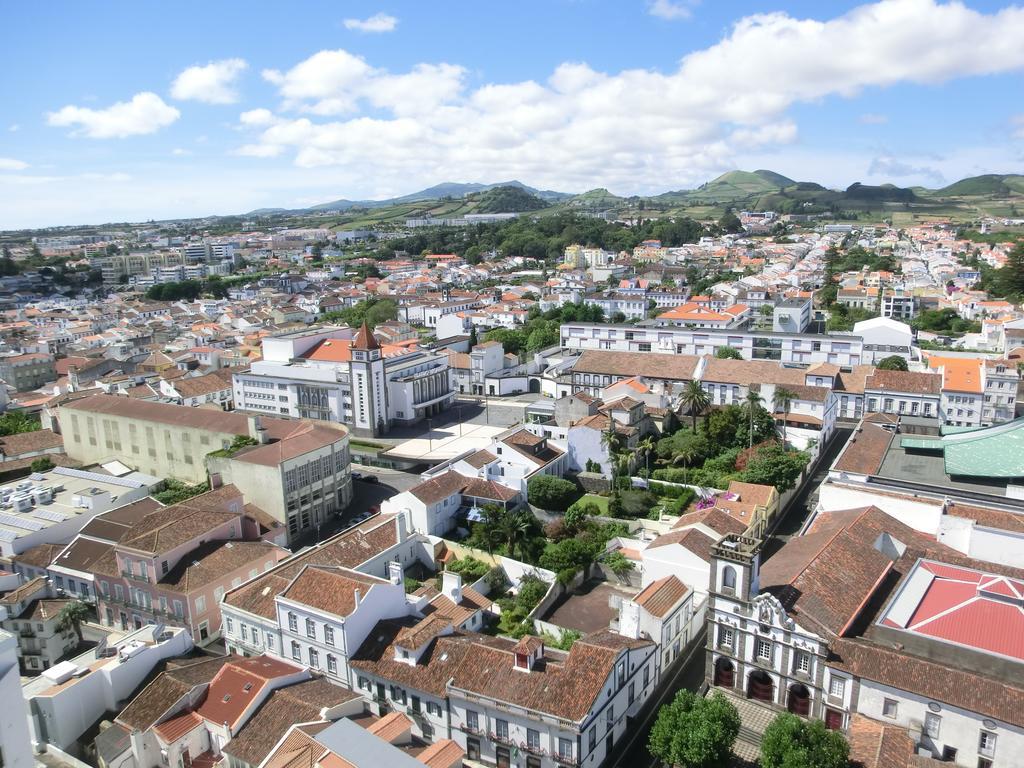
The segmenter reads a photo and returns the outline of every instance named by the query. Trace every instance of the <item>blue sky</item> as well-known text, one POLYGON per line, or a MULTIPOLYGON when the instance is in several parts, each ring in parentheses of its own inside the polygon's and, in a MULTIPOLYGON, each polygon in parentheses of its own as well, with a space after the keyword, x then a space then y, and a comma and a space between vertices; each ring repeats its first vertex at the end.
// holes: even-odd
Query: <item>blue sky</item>
POLYGON ((938 186, 970 174, 1024 170, 1024 8, 1005 3, 884 0, 877 2, 712 2, 708 0, 522 0, 514 4, 470 2, 96 3, 16 4, 5 9, 5 46, 0 49, 0 228, 238 213, 264 206, 296 207, 332 199, 387 197, 445 181, 497 181, 515 178, 540 187, 579 192, 602 185, 621 195, 690 188, 730 168, 769 168, 799 179, 843 187, 855 181, 938 186))

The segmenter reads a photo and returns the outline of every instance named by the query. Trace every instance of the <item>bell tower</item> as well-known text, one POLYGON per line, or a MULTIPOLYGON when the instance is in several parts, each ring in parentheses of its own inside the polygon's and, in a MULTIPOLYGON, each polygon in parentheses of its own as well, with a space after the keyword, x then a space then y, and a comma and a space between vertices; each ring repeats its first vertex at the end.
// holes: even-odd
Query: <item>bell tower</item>
POLYGON ((387 404, 387 391, 384 372, 384 362, 381 346, 364 320, 351 345, 351 362, 353 426, 356 433, 368 436, 376 436, 387 430, 389 423, 387 404))

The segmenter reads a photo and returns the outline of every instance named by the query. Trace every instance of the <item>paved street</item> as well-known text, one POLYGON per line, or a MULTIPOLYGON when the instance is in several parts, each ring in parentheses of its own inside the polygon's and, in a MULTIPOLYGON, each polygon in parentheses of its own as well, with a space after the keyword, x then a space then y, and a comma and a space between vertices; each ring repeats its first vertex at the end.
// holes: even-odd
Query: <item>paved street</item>
POLYGON ((704 681, 705 658, 705 633, 703 632, 689 648, 687 656, 669 671, 670 678, 663 682, 657 694, 649 701, 629 730, 626 737, 616 745, 616 750, 608 764, 612 768, 657 768, 660 762, 650 756, 647 747, 649 733, 661 706, 671 700, 679 690, 686 689, 697 691, 704 681))

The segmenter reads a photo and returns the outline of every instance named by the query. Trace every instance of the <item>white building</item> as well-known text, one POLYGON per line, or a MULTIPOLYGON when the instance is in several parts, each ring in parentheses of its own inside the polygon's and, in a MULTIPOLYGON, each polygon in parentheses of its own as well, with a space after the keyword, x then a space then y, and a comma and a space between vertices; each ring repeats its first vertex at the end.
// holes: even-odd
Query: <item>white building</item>
POLYGON ((17 640, 11 633, 0 630, 0 698, 6 703, 0 709, 0 761, 4 765, 13 768, 33 768, 36 764, 33 752, 27 717, 27 709, 21 694, 20 673, 17 655, 17 640))

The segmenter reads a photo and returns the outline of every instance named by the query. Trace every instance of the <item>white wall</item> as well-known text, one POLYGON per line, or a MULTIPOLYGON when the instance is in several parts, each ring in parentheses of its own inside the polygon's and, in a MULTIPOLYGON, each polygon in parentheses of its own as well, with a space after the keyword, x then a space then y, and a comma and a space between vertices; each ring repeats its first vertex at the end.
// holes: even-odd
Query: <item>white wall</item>
POLYGON ((0 709, 0 748, 3 764, 12 768, 34 768, 35 764, 30 738, 27 710, 22 699, 17 654, 17 641, 13 635, 0 631, 0 698, 5 704, 0 709))
POLYGON ((933 713, 941 718, 938 738, 933 740, 922 733, 922 740, 940 754, 943 746, 950 746, 957 749, 956 765, 974 768, 978 765, 980 731, 986 730, 996 734, 994 762, 996 766, 1019 765, 1024 749, 1024 729, 1000 721, 991 721, 995 728, 985 728, 983 716, 940 702, 933 702, 916 694, 896 689, 873 681, 862 679, 856 708, 860 713, 880 722, 889 723, 914 730, 922 730, 929 704, 937 705, 938 711, 933 713), (886 717, 883 712, 884 702, 887 698, 897 702, 896 718, 886 717))

